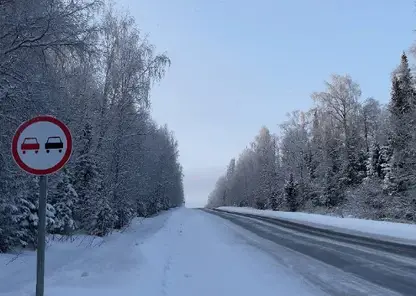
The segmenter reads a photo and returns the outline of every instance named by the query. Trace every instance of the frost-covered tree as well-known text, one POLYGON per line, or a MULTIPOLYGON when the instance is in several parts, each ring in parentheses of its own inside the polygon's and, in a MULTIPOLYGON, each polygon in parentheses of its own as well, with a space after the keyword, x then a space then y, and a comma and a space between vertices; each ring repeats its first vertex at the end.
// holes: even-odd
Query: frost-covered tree
POLYGON ((266 127, 262 127, 258 135, 255 140, 252 144, 252 148, 255 154, 256 160, 256 165, 257 171, 259 175, 256 196, 256 201, 255 203, 257 208, 262 209, 266 207, 269 199, 273 192, 273 186, 275 175, 276 168, 275 167, 276 147, 275 140, 268 129, 266 127))
POLYGON ((392 155, 389 162, 389 172, 386 176, 385 183, 385 189, 390 193, 399 192, 403 192, 412 187, 415 181, 415 171, 414 166, 416 158, 416 151, 413 145, 413 131, 415 126, 413 116, 416 113, 412 112, 412 106, 414 99, 414 92, 413 80, 406 56, 403 52, 400 65, 397 70, 393 73, 392 82, 391 99, 389 107, 390 112, 391 132, 390 131, 391 139, 390 143, 392 150, 392 155))
POLYGON ((305 113, 298 111, 292 113, 290 119, 280 126, 283 133, 280 144, 281 156, 281 168, 286 174, 291 173, 298 180, 300 195, 304 199, 299 203, 303 203, 310 198, 310 186, 313 170, 316 169, 313 157, 312 155, 317 152, 311 150, 311 143, 309 138, 308 125, 308 120, 305 113))
POLYGON ((213 208, 226 205, 227 204, 226 195, 226 186, 227 188, 226 180, 225 176, 221 176, 217 181, 215 185, 215 187, 213 191, 208 198, 208 201, 207 206, 211 208, 213 208))
POLYGON ((76 191, 70 181, 67 170, 65 168, 57 174, 57 179, 56 183, 55 188, 49 190, 48 200, 53 207, 54 213, 54 222, 51 226, 49 230, 51 233, 64 234, 68 235, 72 233, 76 228, 76 224, 74 220, 74 208, 77 203, 78 205, 78 195, 76 191))
POLYGON ((349 75, 332 75, 330 80, 325 83, 325 90, 316 92, 311 95, 316 105, 306 112, 298 111, 292 112, 287 120, 279 126, 279 141, 275 141, 273 149, 263 149, 263 151, 275 151, 275 158, 271 157, 272 153, 262 153, 269 158, 260 157, 262 150, 258 147, 272 147, 269 135, 265 127, 249 149, 245 149, 236 162, 234 174, 230 181, 222 176, 209 196, 207 205, 212 206, 230 205, 247 206, 277 210, 321 211, 334 212, 368 218, 386 218, 416 220, 416 100, 415 81, 406 54, 402 53, 399 67, 392 74, 390 103, 385 106, 372 97, 361 102, 361 88, 349 75), (224 188, 232 187, 232 198, 224 193, 224 188))
POLYGON ((358 101, 361 95, 361 90, 359 86, 350 76, 332 75, 331 82, 325 82, 327 90, 323 92, 315 92, 312 96, 319 105, 326 110, 333 121, 334 127, 339 129, 338 141, 344 145, 340 150, 342 158, 343 182, 347 185, 357 184, 360 180, 357 170, 358 163, 357 154, 360 142, 358 137, 356 125, 359 111, 359 106, 358 101))
POLYGON ((246 148, 240 155, 237 160, 235 170, 233 184, 233 191, 235 203, 240 206, 253 206, 254 204, 253 198, 255 195, 258 177, 256 174, 258 164, 256 160, 256 156, 255 152, 251 149, 246 148))
POLYGON ((298 207, 298 193, 297 189, 298 185, 294 180, 293 174, 291 173, 290 172, 289 178, 286 183, 285 186, 285 195, 286 201, 289 211, 293 212, 297 211, 298 207))
POLYGON ((75 208, 75 213, 76 221, 79 221, 81 228, 86 230, 92 234, 106 234, 114 225, 116 217, 111 211, 107 195, 103 190, 103 179, 97 164, 96 156, 92 148, 92 128, 91 124, 87 122, 84 127, 83 134, 79 139, 83 146, 79 152, 74 167, 74 187, 78 196, 75 208), (102 226, 110 226, 104 230, 102 226), (103 219, 108 221, 99 221, 103 219))
POLYGON ((381 153, 381 149, 379 143, 376 141, 374 141, 371 146, 369 150, 369 156, 367 164, 367 176, 375 178, 382 179, 384 178, 383 171, 383 158, 381 153))
POLYGON ((383 141, 383 135, 385 132, 382 119, 383 113, 382 115, 383 110, 379 102, 373 98, 367 98, 363 103, 361 110, 361 116, 360 121, 362 118, 363 131, 363 135, 365 143, 365 151, 369 153, 371 145, 375 142, 383 141))
POLYGON ((226 190, 226 199, 229 205, 236 205, 236 200, 238 199, 237 194, 235 191, 235 187, 234 184, 236 176, 235 173, 236 166, 236 162, 235 158, 232 158, 229 163, 227 167, 226 176, 227 187, 226 190))
POLYGON ((271 137, 267 129, 263 128, 249 149, 245 149, 236 161, 232 179, 227 173, 219 179, 215 188, 209 196, 207 206, 213 207, 224 205, 247 206, 277 210, 284 209, 310 211, 343 211, 354 215, 373 218, 390 217, 402 219, 413 219, 412 191, 415 180, 414 175, 416 162, 413 142, 416 135, 412 117, 416 115, 413 110, 414 94, 411 76, 406 59, 402 56, 402 64, 395 73, 393 80, 392 101, 388 108, 371 97, 360 103, 361 90, 359 86, 350 76, 333 75, 330 82, 326 82, 326 90, 322 92, 315 92, 312 96, 316 104, 312 109, 306 112, 297 111, 291 113, 288 119, 280 125, 279 142, 271 137), (400 187, 405 177, 407 186, 400 187))
POLYGON ((22 246, 37 246, 37 238, 38 214, 37 207, 39 196, 39 191, 38 178, 32 176, 28 181, 23 184, 24 188, 20 193, 21 195, 18 197, 17 204, 18 211, 14 218, 16 222, 21 230, 20 237, 20 241, 22 246))
POLYGON ((153 214, 171 207, 182 206, 184 197, 182 168, 178 160, 178 145, 171 131, 155 123, 150 114, 150 94, 153 83, 161 80, 170 61, 166 55, 156 53, 155 48, 140 32, 133 18, 104 5, 102 1, 88 0, 70 1, 56 0, 28 1, 0 1, 0 135, 0 232, 0 251, 5 251, 18 245, 35 246, 37 207, 37 183, 16 167, 9 153, 10 142, 14 131, 21 122, 39 114, 49 114, 57 116, 69 126, 74 140, 73 154, 64 171, 49 177, 48 230, 55 233, 85 232, 104 236, 114 228, 126 227, 134 216, 153 214))

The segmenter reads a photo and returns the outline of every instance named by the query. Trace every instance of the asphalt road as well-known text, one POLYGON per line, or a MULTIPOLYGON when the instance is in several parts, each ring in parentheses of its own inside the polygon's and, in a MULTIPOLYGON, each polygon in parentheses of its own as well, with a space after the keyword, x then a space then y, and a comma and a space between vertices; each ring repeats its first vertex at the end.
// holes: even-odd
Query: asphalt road
POLYGON ((221 212, 206 210, 208 212, 228 220, 255 235, 246 235, 249 243, 269 253, 278 263, 286 266, 303 277, 307 282, 319 287, 326 295, 343 296, 403 295, 416 296, 416 258, 412 257, 406 253, 381 251, 374 248, 367 247, 352 243, 341 242, 316 235, 307 234, 281 227, 259 217, 255 218, 221 212))

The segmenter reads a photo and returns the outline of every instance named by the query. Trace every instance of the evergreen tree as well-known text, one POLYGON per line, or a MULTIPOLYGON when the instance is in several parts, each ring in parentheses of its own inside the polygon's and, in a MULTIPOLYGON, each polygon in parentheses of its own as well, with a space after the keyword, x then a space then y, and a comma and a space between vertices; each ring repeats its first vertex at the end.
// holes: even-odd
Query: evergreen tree
POLYGON ((0 252, 7 251, 17 246, 35 246, 37 229, 38 185, 32 176, 20 172, 10 156, 9 147, 18 124, 38 114, 50 114, 59 118, 69 126, 74 140, 72 158, 66 166, 69 179, 56 174, 50 176, 48 196, 53 205, 47 204, 47 231, 69 233, 75 225, 81 231, 103 235, 109 232, 113 226, 125 227, 138 210, 148 211, 155 204, 153 213, 184 203, 183 177, 177 154, 159 145, 161 138, 171 143, 173 135, 156 131, 148 126, 157 126, 150 113, 150 94, 153 83, 161 80, 170 61, 166 55, 157 55, 154 46, 143 36, 130 15, 116 15, 112 9, 99 9, 103 1, 47 1, 47 5, 39 5, 38 1, 15 0, 1 2, 0 31, 7 32, 1 36, 0 50, 0 89, 0 252), (164 158, 155 157, 153 150, 163 150, 164 158), (155 187, 158 195, 154 201, 155 187), (79 199, 75 198, 75 192, 79 193, 79 199), (75 191, 70 188, 72 183, 75 191))
MULTIPOLYGON (((18 205, 19 196, 19 188, 21 191, 21 178, 14 174, 6 173, 2 170, 0 170, 0 252, 5 252, 10 250, 14 246, 23 245, 27 245, 27 243, 23 242, 21 238, 23 238, 25 230, 18 222, 21 213, 21 209, 18 205)), ((0 154, 0 165, 5 166, 0 154)))
POLYGON ((278 209, 279 204, 278 203, 278 193, 276 190, 272 192, 270 197, 269 200, 269 206, 273 211, 277 211, 278 209))
POLYGON ((402 114, 409 113, 416 105, 416 101, 414 85, 413 79, 407 57, 405 53, 403 52, 400 65, 395 73, 398 81, 401 96, 403 96, 403 99, 396 97, 402 104, 398 104, 401 108, 400 110, 402 114))
POLYGON ((415 148, 411 146, 412 140, 412 132, 414 127, 412 125, 413 120, 411 110, 411 105, 414 99, 414 91, 412 82, 412 78, 406 55, 403 53, 400 66, 393 76, 390 106, 391 118, 391 140, 392 156, 388 166, 390 171, 386 173, 385 182, 385 189, 390 193, 398 193, 406 191, 410 187, 415 173, 413 166, 415 158, 415 148))
POLYGON ((408 113, 410 109, 410 105, 406 97, 404 92, 401 87, 401 84, 400 79, 397 74, 393 76, 392 81, 392 85, 390 106, 390 112, 392 113, 393 119, 394 120, 400 119, 403 115, 408 113))
POLYGON ((37 247, 38 219, 38 210, 37 208, 39 196, 39 185, 37 177, 30 177, 28 181, 23 184, 24 189, 18 197, 17 206, 17 214, 13 217, 21 230, 19 238, 22 246, 37 247))
POLYGON ((287 182, 284 189, 285 191, 285 195, 287 204, 290 211, 293 212, 297 211, 298 207, 297 192, 297 183, 294 181, 293 174, 291 173, 287 182))
POLYGON ((50 190, 51 193, 48 195, 50 202, 53 207, 55 211, 54 213, 55 221, 50 230, 51 233, 66 234, 70 234, 76 229, 76 225, 73 216, 74 207, 78 201, 78 196, 70 181, 68 174, 65 168, 58 174, 58 181, 54 190, 50 190))
POLYGON ((334 207, 335 206, 340 203, 340 200, 342 200, 344 196, 342 195, 342 191, 340 187, 340 183, 338 178, 336 176, 333 169, 329 168, 325 175, 323 187, 323 193, 320 198, 320 203, 317 205, 322 205, 328 208, 334 207))
POLYGON ((92 214, 88 221, 89 225, 86 228, 90 234, 100 236, 104 236, 110 233, 114 225, 116 220, 117 222, 117 217, 110 205, 108 199, 104 198, 100 198, 95 200, 98 202, 94 205, 92 204, 92 200, 88 202, 90 206, 95 206, 96 210, 92 212, 92 214))
POLYGON ((268 204, 268 207, 272 209, 273 211, 277 211, 279 206, 279 200, 278 202, 279 197, 278 180, 277 175, 277 171, 275 171, 273 175, 274 176, 272 180, 272 189, 270 193, 268 204))
POLYGON ((370 177, 374 177, 379 179, 383 179, 384 178, 383 169, 383 158, 381 153, 381 149, 379 144, 376 140, 373 144, 372 142, 369 152, 369 155, 367 163, 367 176, 370 177))
POLYGON ((96 162, 95 156, 92 151, 92 124, 86 123, 81 140, 81 149, 75 163, 75 182, 74 187, 78 195, 78 202, 75 208, 76 217, 76 221, 80 223, 80 227, 92 234, 97 232, 101 233, 107 233, 110 229, 103 229, 104 226, 114 226, 115 220, 117 218, 109 209, 108 194, 103 194, 102 187, 102 178, 96 162), (110 219, 107 221, 100 221, 100 219, 110 219))

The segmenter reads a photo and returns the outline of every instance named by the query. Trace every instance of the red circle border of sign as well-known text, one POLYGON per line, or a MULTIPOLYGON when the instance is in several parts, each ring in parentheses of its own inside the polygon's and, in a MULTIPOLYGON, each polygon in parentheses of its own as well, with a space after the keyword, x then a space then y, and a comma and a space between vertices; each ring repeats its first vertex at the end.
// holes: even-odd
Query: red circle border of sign
POLYGON ((72 151, 72 137, 70 131, 66 125, 62 122, 52 116, 45 115, 35 117, 21 124, 16 131, 12 141, 12 154, 15 161, 18 166, 25 171, 31 174, 36 175, 47 175, 56 172, 62 168, 68 161, 71 155, 72 151), (63 157, 60 162, 59 162, 51 168, 39 170, 40 169, 34 169, 25 164, 20 157, 18 153, 18 140, 22 132, 30 125, 37 122, 50 122, 58 126, 63 131, 67 141, 67 148, 63 157))

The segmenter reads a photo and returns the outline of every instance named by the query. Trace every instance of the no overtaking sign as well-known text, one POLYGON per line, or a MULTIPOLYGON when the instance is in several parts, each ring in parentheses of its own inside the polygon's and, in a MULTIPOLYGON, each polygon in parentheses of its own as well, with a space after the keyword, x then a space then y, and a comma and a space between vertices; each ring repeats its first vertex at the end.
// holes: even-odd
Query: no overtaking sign
POLYGON ((16 131, 12 141, 12 155, 16 163, 20 168, 28 173, 40 176, 39 183, 40 191, 38 213, 38 234, 37 257, 37 269, 36 296, 44 296, 44 276, 45 254, 46 211, 47 187, 47 175, 58 171, 65 165, 71 156, 72 148, 72 139, 70 131, 66 125, 54 117, 50 116, 38 116, 27 121, 21 124, 16 131))
POLYGON ((12 154, 15 161, 21 169, 31 174, 38 175, 45 175, 53 173, 61 169, 69 159, 72 151, 72 139, 71 134, 67 126, 57 119, 51 116, 38 116, 20 125, 13 138, 12 145, 12 154))

